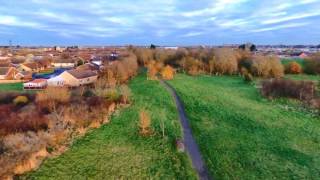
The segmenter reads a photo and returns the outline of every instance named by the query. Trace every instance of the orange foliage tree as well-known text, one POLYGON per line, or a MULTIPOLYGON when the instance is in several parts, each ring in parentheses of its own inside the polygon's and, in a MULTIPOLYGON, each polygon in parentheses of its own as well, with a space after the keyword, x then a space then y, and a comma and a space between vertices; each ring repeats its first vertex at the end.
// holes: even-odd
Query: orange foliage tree
POLYGON ((158 69, 155 62, 153 61, 152 61, 148 64, 147 68, 148 70, 147 74, 148 78, 148 80, 153 80, 157 79, 156 74, 157 76, 158 70, 158 69))
POLYGON ((300 74, 302 71, 301 65, 296 62, 291 62, 288 64, 288 68, 287 66, 286 72, 292 74, 300 74))
POLYGON ((173 68, 170 66, 168 65, 166 66, 162 69, 161 74, 162 78, 166 80, 170 80, 173 79, 174 75, 174 71, 175 72, 173 68))

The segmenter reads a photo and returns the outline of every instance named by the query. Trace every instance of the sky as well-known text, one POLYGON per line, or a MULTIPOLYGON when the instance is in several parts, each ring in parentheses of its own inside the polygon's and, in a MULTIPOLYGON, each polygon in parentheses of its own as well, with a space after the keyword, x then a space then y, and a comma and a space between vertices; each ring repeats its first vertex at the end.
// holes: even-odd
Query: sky
POLYGON ((249 42, 257 44, 320 44, 320 0, 0 0, 0 45, 8 45, 11 39, 13 45, 123 45, 131 44, 136 45, 146 45, 151 44, 173 46, 180 45, 210 45, 237 44, 249 42))

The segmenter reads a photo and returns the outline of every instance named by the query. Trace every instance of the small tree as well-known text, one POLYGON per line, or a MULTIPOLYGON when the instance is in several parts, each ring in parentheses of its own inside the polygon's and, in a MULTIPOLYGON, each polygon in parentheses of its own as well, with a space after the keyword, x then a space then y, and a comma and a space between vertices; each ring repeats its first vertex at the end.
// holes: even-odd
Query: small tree
POLYGON ((140 113, 140 119, 139 124, 140 130, 140 134, 144 136, 148 136, 150 133, 151 132, 150 128, 151 122, 150 117, 146 111, 145 110, 141 110, 140 113))
POLYGON ((158 72, 158 70, 154 63, 150 62, 152 63, 149 63, 148 67, 148 71, 147 75, 149 80, 154 80, 158 78, 156 77, 158 72))
POLYGON ((25 96, 17 96, 13 101, 14 104, 17 105, 24 105, 28 103, 28 98, 25 96))
POLYGON ((126 85, 121 85, 119 89, 120 89, 120 92, 123 98, 124 104, 128 104, 127 103, 131 94, 130 88, 126 85))
POLYGON ((286 68, 286 72, 292 74, 300 74, 302 71, 301 65, 298 63, 294 61, 295 62, 290 62, 286 68))
POLYGON ((161 74, 162 78, 166 80, 172 80, 174 76, 174 69, 170 66, 168 65, 166 66, 162 69, 161 74))

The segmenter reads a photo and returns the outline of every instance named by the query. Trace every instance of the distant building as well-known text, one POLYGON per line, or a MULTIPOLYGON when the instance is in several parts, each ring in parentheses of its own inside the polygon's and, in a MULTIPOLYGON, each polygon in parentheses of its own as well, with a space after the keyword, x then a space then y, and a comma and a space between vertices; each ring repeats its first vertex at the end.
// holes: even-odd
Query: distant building
POLYGON ((76 67, 76 61, 72 59, 59 59, 54 61, 50 64, 56 68, 71 68, 76 67))
POLYGON ((14 67, 0 67, 0 80, 14 80, 16 75, 20 72, 14 67))
POLYGON ((47 86, 47 80, 45 79, 36 79, 34 80, 23 84, 23 88, 26 90, 36 90, 45 89, 47 86))

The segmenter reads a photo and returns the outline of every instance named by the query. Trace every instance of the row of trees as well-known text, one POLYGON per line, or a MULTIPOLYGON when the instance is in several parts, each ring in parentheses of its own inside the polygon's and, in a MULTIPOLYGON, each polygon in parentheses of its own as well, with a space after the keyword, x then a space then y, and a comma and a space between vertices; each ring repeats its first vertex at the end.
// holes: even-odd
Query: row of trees
POLYGON ((255 76, 268 77, 282 77, 284 73, 284 68, 279 59, 275 56, 271 56, 255 55, 248 51, 240 49, 222 48, 180 48, 177 50, 153 49, 145 49, 137 48, 132 50, 136 55, 140 65, 148 67, 150 74, 156 74, 159 70, 159 66, 164 65, 169 65, 191 75, 204 74, 219 75, 228 74, 249 73, 255 76), (151 64, 152 68, 149 67, 151 64))

